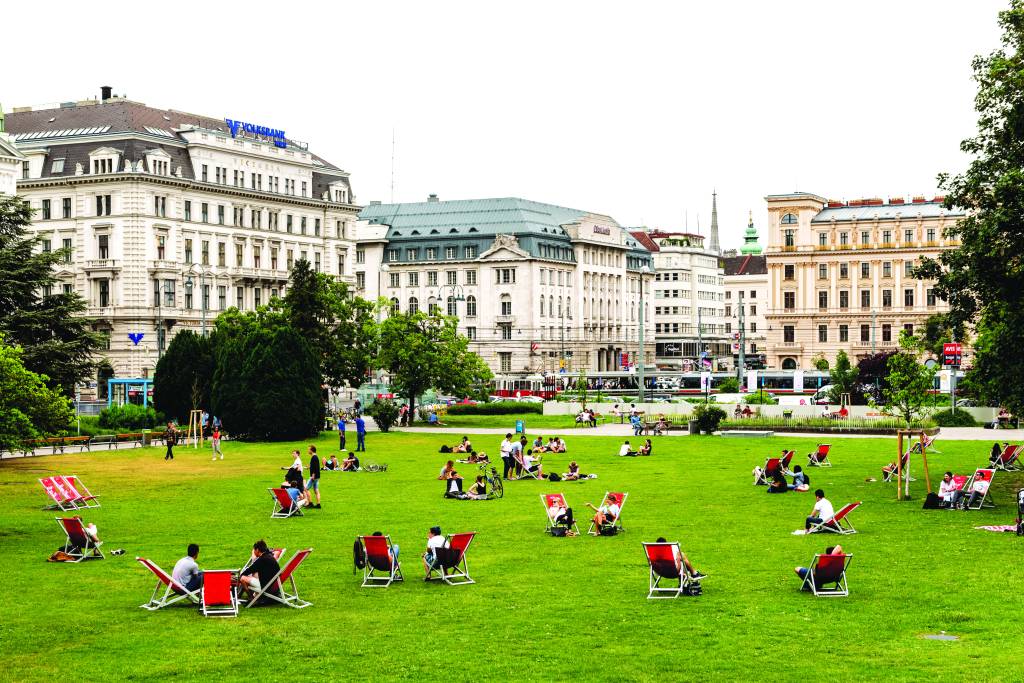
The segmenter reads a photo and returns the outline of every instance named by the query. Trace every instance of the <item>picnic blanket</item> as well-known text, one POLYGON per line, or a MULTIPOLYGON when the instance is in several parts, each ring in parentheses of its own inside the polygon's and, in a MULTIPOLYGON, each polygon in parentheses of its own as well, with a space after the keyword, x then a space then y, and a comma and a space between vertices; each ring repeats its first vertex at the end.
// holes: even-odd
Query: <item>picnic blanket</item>
POLYGON ((974 527, 977 529, 995 532, 1016 532, 1016 525, 985 525, 974 527))

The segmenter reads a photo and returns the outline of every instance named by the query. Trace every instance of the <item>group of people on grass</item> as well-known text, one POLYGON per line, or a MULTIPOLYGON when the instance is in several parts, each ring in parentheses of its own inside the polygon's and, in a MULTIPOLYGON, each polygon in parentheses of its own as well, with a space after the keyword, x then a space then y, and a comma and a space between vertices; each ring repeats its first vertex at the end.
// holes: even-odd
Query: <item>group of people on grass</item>
MULTIPOLYGON (((262 588, 271 584, 281 571, 278 561, 263 539, 254 542, 249 563, 239 573, 237 578, 238 586, 248 593, 251 598, 260 593, 262 588)), ((198 559, 200 548, 198 544, 192 543, 187 546, 187 554, 175 563, 171 576, 173 583, 189 592, 199 591, 203 584, 203 573, 198 564, 198 559)), ((272 588, 266 592, 277 594, 276 589, 272 588)))
POLYGON ((629 440, 624 441, 617 454, 624 457, 645 456, 651 456, 653 449, 653 445, 651 439, 648 438, 638 450, 634 450, 629 440))
MULTIPOLYGON (((221 451, 222 427, 221 421, 217 416, 213 416, 211 421, 209 412, 203 411, 200 420, 200 427, 203 437, 209 437, 211 442, 212 460, 223 459, 223 452, 221 451)), ((164 435, 166 449, 164 461, 175 459, 173 449, 182 439, 182 432, 173 420, 167 422, 164 435)))
MULTIPOLYGON (((357 443, 356 451, 366 452, 365 440, 366 434, 366 424, 361 412, 361 407, 357 401, 354 410, 356 416, 354 421, 356 429, 357 443)), ((346 443, 347 429, 344 415, 339 415, 337 422, 337 427, 339 435, 339 451, 346 452, 346 443)))

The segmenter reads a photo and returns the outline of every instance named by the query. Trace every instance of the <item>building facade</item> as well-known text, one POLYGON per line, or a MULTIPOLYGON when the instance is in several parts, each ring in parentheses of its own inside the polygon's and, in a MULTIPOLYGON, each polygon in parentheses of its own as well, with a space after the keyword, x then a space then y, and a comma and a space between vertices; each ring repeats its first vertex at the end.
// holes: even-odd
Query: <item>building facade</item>
POLYGON ((354 230, 358 212, 348 174, 277 130, 236 121, 155 108, 112 96, 105 87, 102 99, 66 103, 51 109, 17 108, 5 118, 9 133, 24 158, 16 189, 35 209, 33 230, 43 238, 43 249, 67 248, 69 254, 57 274, 65 291, 78 291, 88 303, 87 314, 109 341, 98 382, 101 395, 105 376, 148 377, 171 336, 182 329, 210 328, 216 315, 231 306, 250 311, 283 294, 293 263, 305 257, 315 269, 353 283, 354 230))
POLYGON ((965 214, 943 208, 941 196, 928 201, 925 197, 857 200, 844 203, 805 193, 766 196, 768 212, 767 270, 770 295, 767 317, 769 367, 788 369, 810 369, 819 358, 832 365, 839 350, 846 350, 853 360, 876 352, 896 350, 901 330, 917 331, 930 316, 947 310, 945 303, 937 298, 931 282, 914 279, 911 273, 922 257, 933 257, 959 243, 946 237, 944 231, 965 214))
MULTIPOLYGON (((479 353, 497 375, 586 370, 617 370, 638 359, 641 277, 650 283, 652 265, 651 254, 609 216, 515 198, 443 201, 432 195, 425 203, 370 204, 361 211, 361 235, 357 251, 366 260, 355 267, 356 289, 367 297, 378 293, 403 312, 439 310, 459 318, 459 330, 471 340, 470 350, 479 353)), ((647 365, 653 364, 653 344, 647 344, 647 365)), ((647 340, 654 327, 647 315, 647 340)))
POLYGON ((744 344, 744 363, 747 368, 758 369, 767 365, 765 344, 767 332, 766 312, 769 298, 769 291, 766 256, 754 253, 743 255, 724 255, 722 259, 724 275, 725 302, 724 310, 726 334, 731 338, 734 366, 739 360, 739 344, 744 344))
POLYGON ((21 174, 24 158, 5 131, 5 120, 4 113, 0 109, 0 194, 14 195, 17 191, 16 187, 17 181, 21 174))
POLYGON ((731 355, 725 310, 723 273, 717 251, 704 247, 704 237, 698 234, 652 230, 646 231, 634 230, 632 234, 653 253, 655 270, 652 295, 656 343, 656 363, 662 369, 695 369, 701 356, 712 360, 715 369, 728 363, 731 355))

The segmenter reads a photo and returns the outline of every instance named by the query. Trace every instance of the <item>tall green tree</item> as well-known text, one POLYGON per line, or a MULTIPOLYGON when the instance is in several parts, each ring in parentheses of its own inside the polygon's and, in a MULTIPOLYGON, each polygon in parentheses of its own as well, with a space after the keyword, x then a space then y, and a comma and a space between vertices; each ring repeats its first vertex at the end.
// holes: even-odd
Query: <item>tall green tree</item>
POLYGON ((930 391, 933 387, 934 371, 920 363, 912 353, 904 351, 890 355, 887 361, 887 385, 883 392, 884 405, 883 412, 901 417, 909 427, 915 419, 922 415, 929 400, 930 391))
POLYGON ((214 368, 213 345, 210 337, 205 338, 190 330, 182 330, 176 334, 156 366, 154 374, 153 399, 156 409, 164 412, 167 418, 173 418, 183 422, 188 420, 190 409, 210 409, 210 390, 212 385, 214 368))
POLYGON ((46 377, 28 370, 23 363, 23 349, 5 343, 4 338, 0 334, 0 450, 16 448, 26 440, 56 434, 68 428, 73 415, 69 399, 46 385, 46 377))
POLYGON ((468 339, 457 332, 457 317, 420 313, 394 313, 380 324, 378 364, 390 372, 391 382, 399 395, 407 399, 411 415, 415 415, 415 398, 431 388, 456 395, 467 395, 492 378, 492 372, 478 355, 468 350, 468 339))
POLYGON ((832 388, 829 394, 829 402, 837 404, 841 404, 843 394, 849 395, 851 401, 856 389, 859 372, 858 368, 852 367, 849 357, 844 350, 840 350, 837 355, 834 366, 830 371, 830 381, 832 388))
POLYGON ((23 351, 22 359, 28 370, 47 377, 48 386, 58 388, 68 396, 74 396, 76 383, 83 381, 92 375, 102 342, 101 336, 91 331, 92 321, 82 316, 86 309, 85 301, 76 293, 64 293, 54 274, 54 266, 61 262, 68 252, 64 250, 42 252, 41 237, 29 235, 32 213, 28 204, 18 197, 0 195, 0 332, 6 336, 8 343, 21 346, 23 351))
POLYGON ((960 247, 943 252, 937 259, 926 260, 916 273, 919 277, 936 279, 936 293, 951 305, 947 323, 954 328, 974 325, 973 362, 969 375, 973 385, 983 398, 1004 405, 1016 414, 1024 411, 1024 358, 1019 351, 1024 347, 1024 270, 1019 263, 1024 250, 1024 0, 1011 0, 1008 9, 999 13, 1002 46, 986 56, 973 59, 973 74, 979 88, 974 102, 978 117, 977 135, 961 142, 961 150, 974 157, 966 171, 958 175, 941 174, 938 181, 946 192, 945 207, 966 209, 967 215, 946 231, 948 237, 960 240, 960 247))
POLYGON ((287 293, 282 302, 282 310, 292 327, 302 335, 318 355, 324 383, 334 387, 348 386, 357 387, 365 380, 373 353, 374 323, 374 305, 362 298, 351 296, 345 283, 339 282, 327 274, 314 272, 306 259, 299 259, 293 268, 287 293))

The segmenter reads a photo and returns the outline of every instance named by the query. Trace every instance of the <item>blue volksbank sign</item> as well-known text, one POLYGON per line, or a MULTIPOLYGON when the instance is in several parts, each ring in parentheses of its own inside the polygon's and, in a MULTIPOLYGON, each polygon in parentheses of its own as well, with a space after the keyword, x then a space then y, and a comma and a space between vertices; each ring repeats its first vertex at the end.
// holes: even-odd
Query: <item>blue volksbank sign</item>
POLYGON ((229 119, 225 119, 225 123, 229 126, 230 131, 233 138, 238 136, 239 131, 253 135, 272 139, 275 146, 282 148, 287 148, 287 142, 284 131, 250 123, 229 119))

